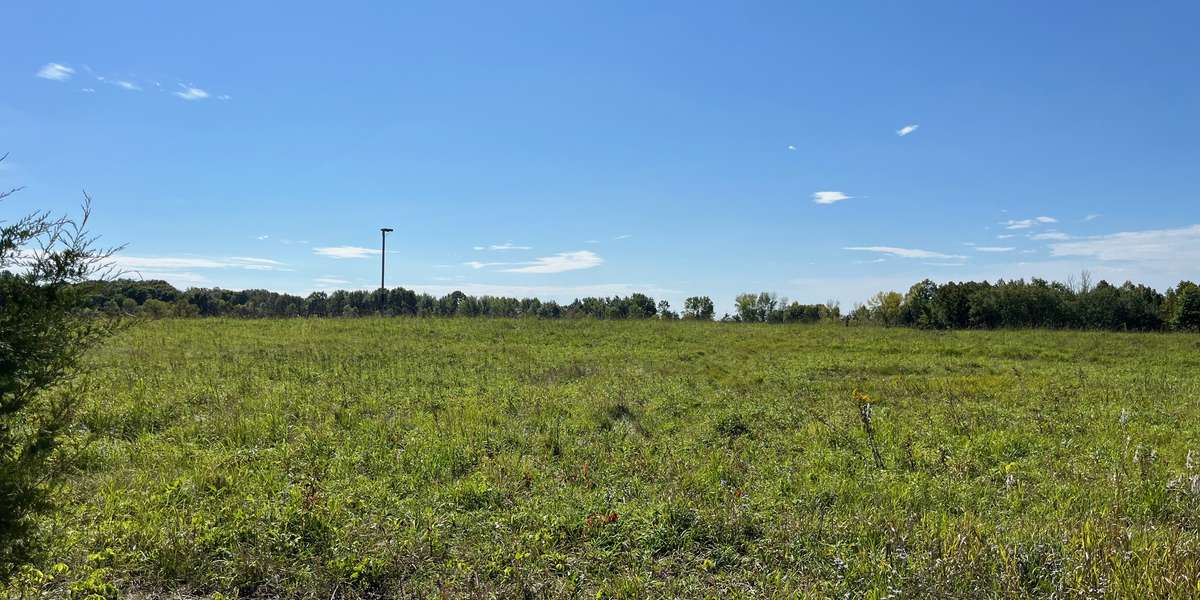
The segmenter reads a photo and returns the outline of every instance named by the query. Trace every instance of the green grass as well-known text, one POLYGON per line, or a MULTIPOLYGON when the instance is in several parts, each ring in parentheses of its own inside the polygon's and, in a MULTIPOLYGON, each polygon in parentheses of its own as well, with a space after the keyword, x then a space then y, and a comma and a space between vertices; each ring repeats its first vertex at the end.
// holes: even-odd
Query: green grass
POLYGON ((85 467, 61 493, 65 509, 45 526, 51 548, 38 572, 29 571, 10 593, 330 598, 388 596, 679 597, 1193 597, 1200 593, 1200 336, 1063 332, 925 332, 903 329, 580 321, 363 319, 253 321, 181 320, 146 323, 98 352, 81 421, 97 437, 83 456, 85 467), (875 441, 886 468, 876 468, 853 395, 856 388, 871 398, 875 441))

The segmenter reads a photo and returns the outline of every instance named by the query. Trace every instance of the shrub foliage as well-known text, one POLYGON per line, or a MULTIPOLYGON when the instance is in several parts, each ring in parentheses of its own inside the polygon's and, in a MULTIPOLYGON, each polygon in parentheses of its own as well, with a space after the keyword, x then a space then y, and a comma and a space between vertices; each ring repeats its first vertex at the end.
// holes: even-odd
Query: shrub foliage
MULTIPOLYGON (((85 196, 81 217, 56 217, 40 211, 9 222, 0 222, 0 580, 27 559, 34 547, 32 532, 35 516, 49 508, 52 489, 70 465, 63 442, 72 423, 78 395, 66 385, 79 371, 82 355, 120 325, 118 319, 86 316, 83 310, 89 296, 86 281, 102 276, 112 249, 100 249, 86 231, 91 201, 85 196)), ((2 200, 18 190, 1 193, 2 200)))

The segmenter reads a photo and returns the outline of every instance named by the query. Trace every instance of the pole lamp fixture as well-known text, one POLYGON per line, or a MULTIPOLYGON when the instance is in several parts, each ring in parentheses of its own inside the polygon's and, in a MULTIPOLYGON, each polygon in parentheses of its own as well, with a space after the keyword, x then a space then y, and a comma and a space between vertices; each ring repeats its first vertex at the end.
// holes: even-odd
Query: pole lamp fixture
POLYGON ((393 228, 382 227, 384 228, 380 228, 381 236, 381 272, 380 289, 386 289, 385 284, 386 247, 386 237, 387 233, 394 232, 393 228))

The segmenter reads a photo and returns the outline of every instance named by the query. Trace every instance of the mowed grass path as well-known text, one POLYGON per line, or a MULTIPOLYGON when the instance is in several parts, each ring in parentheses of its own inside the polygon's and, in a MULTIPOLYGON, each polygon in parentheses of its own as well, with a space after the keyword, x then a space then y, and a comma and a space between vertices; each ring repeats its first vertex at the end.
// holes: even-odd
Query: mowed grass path
POLYGON ((27 574, 25 585, 60 593, 310 598, 395 596, 562 597, 989 597, 1192 597, 1200 593, 1200 336, 1063 332, 942 332, 825 326, 763 326, 692 323, 367 318, 355 320, 175 320, 145 323, 98 352, 82 423, 99 438, 87 448, 86 467, 63 492, 66 510, 47 526, 54 538, 41 575, 27 574), (853 393, 869 395, 883 470, 875 465, 853 393))

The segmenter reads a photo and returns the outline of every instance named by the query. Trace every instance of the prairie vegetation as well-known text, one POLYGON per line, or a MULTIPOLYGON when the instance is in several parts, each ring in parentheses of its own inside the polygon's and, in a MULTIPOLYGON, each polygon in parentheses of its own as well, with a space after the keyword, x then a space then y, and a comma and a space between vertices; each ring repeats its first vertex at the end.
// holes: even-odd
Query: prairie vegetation
POLYGON ((88 441, 76 471, 57 492, 61 507, 37 527, 47 551, 8 585, 12 597, 48 595, 355 598, 388 596, 665 597, 1192 597, 1200 592, 1200 428, 1200 337, 1184 334, 1039 331, 962 331, 641 321, 365 318, 266 320, 164 319, 124 332, 89 357, 75 438, 88 441))

